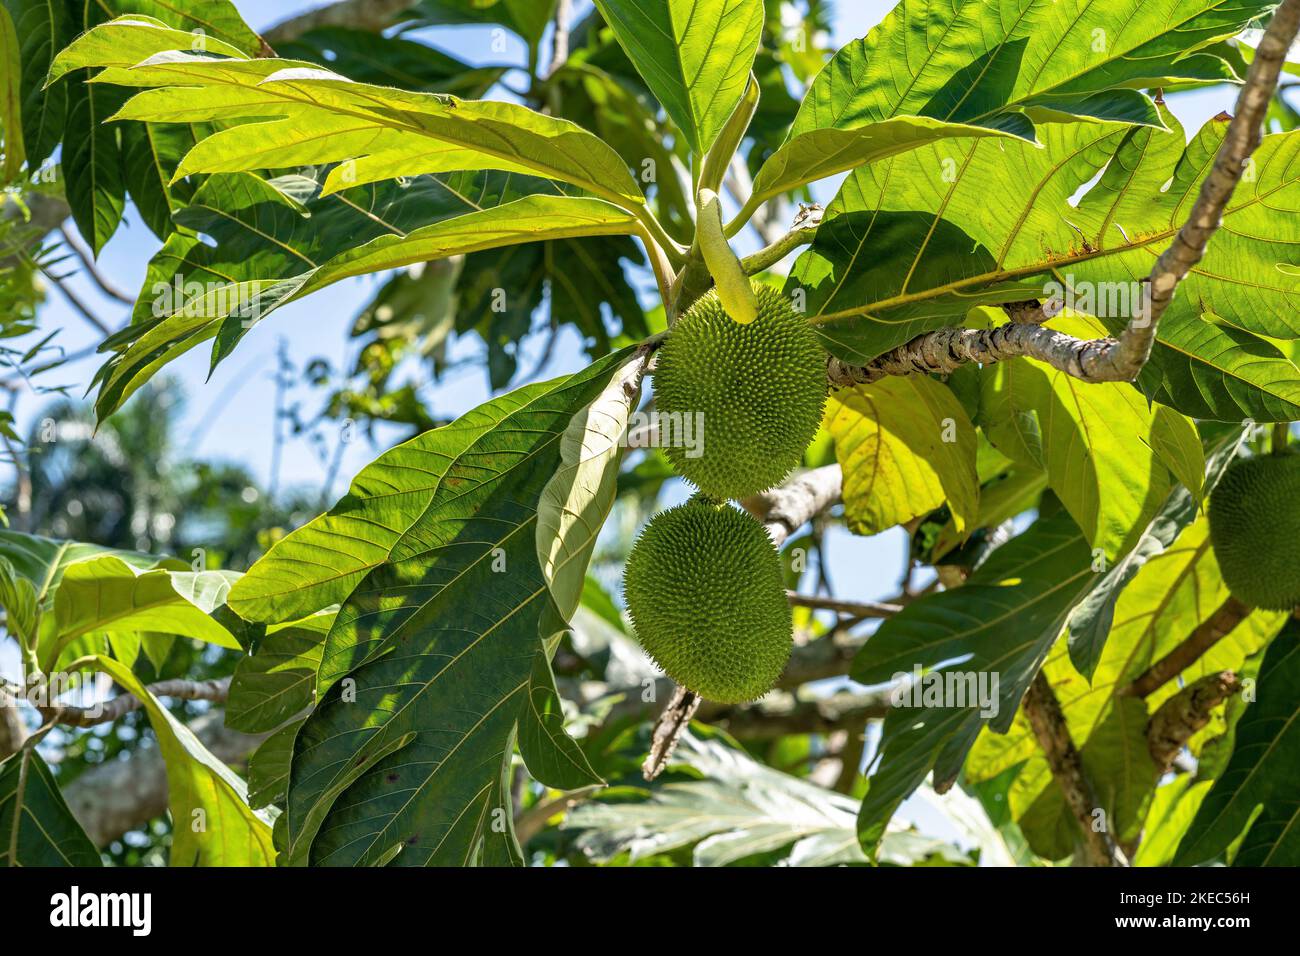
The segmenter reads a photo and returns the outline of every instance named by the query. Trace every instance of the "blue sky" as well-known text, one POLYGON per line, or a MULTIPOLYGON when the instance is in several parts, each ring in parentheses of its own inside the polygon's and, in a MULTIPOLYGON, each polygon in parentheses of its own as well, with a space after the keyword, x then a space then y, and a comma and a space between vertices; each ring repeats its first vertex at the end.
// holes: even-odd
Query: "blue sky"
MULTIPOLYGON (((179 441, 194 456, 242 461, 265 482, 269 476, 274 416, 273 374, 278 340, 283 337, 296 364, 320 355, 336 369, 349 366, 354 358, 347 332, 359 308, 383 281, 375 276, 344 282, 276 312, 273 319, 255 329, 207 382, 208 349, 201 346, 167 368, 186 388, 188 404, 179 441)), ((843 597, 867 600, 889 597, 896 592, 905 546, 903 532, 897 530, 867 540, 836 532, 827 543, 835 565, 844 569, 834 578, 843 597)), ((147 261, 159 244, 129 209, 125 224, 101 255, 100 267, 120 287, 132 293, 139 290, 147 261)), ((472 63, 526 62, 523 43, 512 38, 505 54, 491 51, 486 27, 456 27, 425 30, 422 38, 472 63)), ((468 365, 422 393, 435 416, 454 416, 474 407, 489 396, 484 371, 468 365)), ((97 335, 55 290, 51 289, 41 320, 42 332, 61 327, 58 340, 69 353, 97 342, 97 335)), ((280 486, 302 485, 319 490, 327 468, 306 440, 289 442, 284 451, 280 486)), ((838 4, 835 42, 840 45, 865 34, 894 4, 888 0, 838 4)), ((1233 92, 1221 89, 1174 97, 1171 103, 1190 133, 1219 110, 1232 108, 1233 92)), ((259 30, 316 4, 297 2, 269 4, 235 0, 250 24, 259 30)), ((128 308, 101 295, 85 276, 74 276, 69 284, 113 328, 125 321, 128 308)), ((354 473, 383 450, 362 439, 348 446, 333 492, 341 495, 354 473)), ((571 331, 562 338, 546 370, 548 376, 575 371, 585 363, 577 338, 571 331)), ((50 384, 71 384, 79 394, 97 366, 97 357, 67 365, 49 377, 50 384)), ((21 397, 17 409, 20 426, 28 427, 50 397, 28 394, 21 397)), ((320 394, 305 389, 290 398, 301 400, 304 414, 314 413, 320 394)), ((535 342, 519 365, 531 370, 541 346, 535 342)), ((830 199, 838 182, 831 181, 816 191, 823 202, 830 199)), ((393 428, 380 435, 382 442, 396 441, 403 433, 393 428)), ((457 351, 466 355, 481 347, 467 339, 457 351)), ((739 239, 746 252, 756 244, 751 234, 739 239)), ((653 288, 647 275, 642 287, 653 288)))

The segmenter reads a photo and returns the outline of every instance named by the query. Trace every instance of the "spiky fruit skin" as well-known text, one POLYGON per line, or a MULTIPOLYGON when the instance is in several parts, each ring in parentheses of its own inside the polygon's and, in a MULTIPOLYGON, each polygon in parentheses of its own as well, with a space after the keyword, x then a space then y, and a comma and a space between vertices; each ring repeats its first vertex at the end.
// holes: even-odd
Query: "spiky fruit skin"
POLYGON ((1300 603, 1300 454, 1258 456, 1233 462, 1211 493, 1208 513, 1211 539, 1224 581, 1233 595, 1246 604, 1272 610, 1290 610, 1300 603))
POLYGON ((678 320, 661 350, 654 380, 659 412, 687 416, 702 414, 702 455, 671 441, 664 450, 676 469, 706 495, 717 500, 744 498, 779 484, 798 464, 820 425, 826 397, 826 355, 809 325, 777 290, 754 283, 759 308, 756 320, 741 325, 726 314, 715 291, 707 293, 678 320))
POLYGON ((784 669, 792 648, 792 614, 785 592, 779 557, 765 529, 748 514, 697 498, 655 516, 637 540, 626 563, 624 581, 626 602, 642 647, 674 681, 705 698, 722 703, 739 703, 759 698, 771 688, 784 669))

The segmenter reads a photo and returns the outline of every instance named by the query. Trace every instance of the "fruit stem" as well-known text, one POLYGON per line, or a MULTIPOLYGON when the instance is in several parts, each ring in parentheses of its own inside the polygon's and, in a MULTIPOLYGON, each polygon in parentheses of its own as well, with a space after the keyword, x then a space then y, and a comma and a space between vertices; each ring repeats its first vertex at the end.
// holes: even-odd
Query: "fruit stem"
POLYGON ((711 189, 701 189, 698 198, 697 241, 705 262, 713 279, 724 310, 734 321, 744 325, 754 321, 758 314, 758 302, 751 283, 740 263, 739 259, 729 245, 723 233, 720 197, 711 189))
POLYGON ((668 255, 660 243, 656 241, 642 225, 637 234, 645 246, 649 260, 653 270, 669 324, 671 324, 675 316, 675 306, 673 289, 676 278, 673 267, 668 255))
POLYGON ((645 206, 641 206, 635 212, 636 217, 646 232, 661 248, 662 252, 675 267, 680 267, 686 260, 686 249, 675 241, 667 232, 665 228, 651 210, 645 206))
POLYGON ((1273 425, 1271 441, 1271 454, 1278 455, 1287 453, 1291 423, 1287 422, 1280 422, 1273 425))
POLYGON ((658 719, 654 729, 652 746, 642 766, 643 777, 648 781, 654 780, 667 766, 680 740, 681 736, 700 706, 701 698, 685 688, 679 686, 658 719))

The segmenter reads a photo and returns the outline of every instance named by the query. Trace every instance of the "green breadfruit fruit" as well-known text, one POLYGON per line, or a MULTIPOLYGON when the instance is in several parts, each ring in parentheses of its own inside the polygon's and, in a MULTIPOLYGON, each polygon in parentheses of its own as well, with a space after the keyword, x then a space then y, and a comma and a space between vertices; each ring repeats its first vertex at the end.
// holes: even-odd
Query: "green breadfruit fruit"
POLYGON ((777 485, 799 464, 821 421, 826 395, 826 356, 810 326, 777 290, 754 283, 759 308, 756 320, 741 325, 726 314, 715 290, 708 293, 677 321, 662 349, 654 378, 658 409, 673 423, 679 413, 686 424, 701 423, 702 432, 691 442, 665 440, 665 452, 678 472, 713 499, 743 498, 777 485))
POLYGON ((646 527, 630 553, 624 574, 625 598, 641 645, 673 680, 701 696, 722 703, 738 703, 759 698, 771 688, 784 669, 792 648, 792 614, 784 589, 780 559, 765 529, 748 514, 697 498, 658 514, 646 527))
POLYGON ((1237 599, 1252 606, 1274 610, 1289 610, 1300 604, 1300 454, 1266 455, 1236 461, 1228 468, 1211 494, 1208 513, 1211 539, 1225 584, 1237 599))

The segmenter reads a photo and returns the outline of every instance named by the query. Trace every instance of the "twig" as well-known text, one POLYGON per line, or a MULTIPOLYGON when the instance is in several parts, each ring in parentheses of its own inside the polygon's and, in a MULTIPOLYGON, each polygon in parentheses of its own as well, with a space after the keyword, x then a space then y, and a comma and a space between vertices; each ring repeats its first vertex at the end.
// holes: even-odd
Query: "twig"
POLYGON ((22 202, 12 201, 0 193, 0 220, 15 222, 14 231, 10 237, 18 241, 10 245, 11 250, 0 256, 0 270, 11 268, 13 264, 29 254, 31 248, 39 245, 42 239, 60 225, 71 213, 66 201, 56 196, 36 192, 24 195, 22 202))
POLYGON ((1146 280, 1147 303, 1129 323, 1117 339, 1080 340, 1030 324, 1013 324, 985 330, 949 328, 924 334, 860 367, 832 359, 828 370, 832 384, 845 385, 870 382, 884 376, 950 371, 967 362, 985 364, 1020 356, 1033 357, 1086 382, 1134 381, 1148 360, 1155 339, 1158 322, 1172 300, 1177 286, 1202 259, 1210 239, 1221 224, 1223 213, 1254 152, 1262 140, 1262 126, 1290 46, 1300 29, 1300 0, 1285 0, 1277 7, 1256 51, 1224 139, 1190 214, 1170 246, 1159 257, 1146 280))
POLYGON ((538 380, 552 359, 561 327, 559 323, 553 317, 550 324, 547 340, 544 344, 542 353, 533 370, 522 381, 527 382, 538 380))
POLYGON ((1085 774, 1081 757, 1071 738, 1064 713, 1047 677, 1039 670, 1024 698, 1025 711, 1040 747, 1044 750, 1051 773, 1063 792, 1067 803, 1083 832, 1085 859, 1090 866, 1124 866, 1126 862, 1109 832, 1108 820, 1100 829, 1094 825, 1094 812, 1098 806, 1093 790, 1085 774))
POLYGON ((1210 721, 1213 709, 1241 688, 1241 682, 1233 671, 1224 671, 1206 676, 1184 688, 1164 702, 1150 718, 1147 728, 1148 749, 1160 774, 1165 773, 1188 740, 1210 721))
POLYGON ((892 617, 904 609, 900 604, 876 602, 854 602, 813 595, 803 595, 793 591, 786 591, 791 605, 801 607, 834 611, 847 617, 856 619, 885 618, 892 617))
POLYGON ((1175 677, 1198 660, 1248 616, 1253 609, 1230 594, 1222 604, 1183 641, 1117 693, 1121 696, 1146 697, 1175 677))
POLYGON ((523 811, 514 820, 515 835, 521 847, 526 847, 530 840, 545 827, 547 820, 558 813, 570 809, 602 789, 601 784, 564 793, 556 797, 542 801, 523 811))
POLYGON ((80 262, 83 269, 105 295, 129 306, 134 306, 135 300, 120 290, 107 279, 99 270, 91 253, 62 223, 58 229, 63 241, 74 253, 80 262))
POLYGON ((80 315, 100 332, 103 336, 108 337, 111 333, 109 326, 95 314, 71 289, 62 278, 55 276, 45 266, 40 266, 41 271, 60 291, 80 315))
POLYGON ((765 271, 778 263, 797 248, 812 243, 816 236, 817 224, 794 228, 771 244, 749 256, 742 258, 741 265, 744 272, 749 275, 765 271))
MULTIPOLYGON (((139 699, 129 694, 123 694, 103 704, 88 708, 60 705, 36 707, 46 721, 74 727, 89 727, 114 721, 144 706, 139 699)), ((230 677, 201 681, 177 679, 163 681, 148 685, 147 689, 154 697, 169 697, 178 699, 223 702, 229 697, 230 677)))
POLYGON ((288 355, 287 340, 282 336, 278 341, 277 356, 277 369, 274 378, 275 388, 273 429, 267 498, 268 503, 273 506, 277 497, 285 439, 283 425, 283 421, 288 415, 285 404, 287 390, 291 383, 289 377, 293 368, 288 355))
POLYGON ((552 42, 552 55, 547 70, 547 78, 555 74, 567 61, 569 55, 570 39, 570 28, 572 9, 572 0, 557 0, 553 19, 554 27, 552 42))

